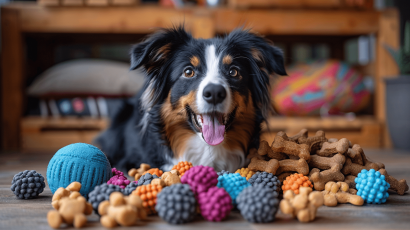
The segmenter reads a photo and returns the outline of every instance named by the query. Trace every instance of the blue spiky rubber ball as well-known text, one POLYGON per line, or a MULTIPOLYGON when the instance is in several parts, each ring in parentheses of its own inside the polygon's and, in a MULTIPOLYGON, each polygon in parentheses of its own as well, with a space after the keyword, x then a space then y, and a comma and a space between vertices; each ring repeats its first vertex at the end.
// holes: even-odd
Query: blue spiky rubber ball
POLYGON ((218 177, 218 180, 217 187, 224 188, 228 193, 231 197, 234 206, 235 204, 236 206, 236 199, 239 194, 244 189, 252 185, 247 181, 245 177, 243 177, 238 173, 232 173, 230 174, 225 174, 218 177))
POLYGON ((93 190, 95 186, 105 183, 112 177, 111 166, 107 158, 103 152, 93 145, 82 143, 74 143, 66 146, 57 151, 50 161, 47 168, 47 182, 53 194, 60 187, 66 187, 71 183, 76 181, 82 184, 80 192, 82 196, 86 197, 93 190))
POLYGON ((368 170, 364 169, 358 175, 355 181, 356 185, 356 189, 358 190, 357 194, 363 198, 366 203, 370 203, 377 204, 385 203, 389 195, 387 191, 390 186, 390 184, 386 182, 384 175, 381 175, 381 173, 372 169, 368 170))

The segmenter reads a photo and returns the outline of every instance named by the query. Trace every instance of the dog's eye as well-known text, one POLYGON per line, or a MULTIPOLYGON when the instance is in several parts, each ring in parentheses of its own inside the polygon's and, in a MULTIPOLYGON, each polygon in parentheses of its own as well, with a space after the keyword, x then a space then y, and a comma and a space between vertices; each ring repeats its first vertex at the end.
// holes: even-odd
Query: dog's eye
POLYGON ((235 77, 239 74, 238 73, 237 69, 233 68, 231 70, 230 68, 229 74, 230 76, 235 77))
POLYGON ((185 77, 189 78, 193 77, 195 73, 193 69, 191 68, 186 68, 184 71, 184 73, 185 77))

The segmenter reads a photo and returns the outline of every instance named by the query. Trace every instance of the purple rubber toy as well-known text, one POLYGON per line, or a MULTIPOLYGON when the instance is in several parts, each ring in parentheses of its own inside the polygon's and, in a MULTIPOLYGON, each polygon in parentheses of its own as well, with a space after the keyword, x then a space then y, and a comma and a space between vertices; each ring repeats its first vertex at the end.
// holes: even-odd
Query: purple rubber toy
POLYGON ((181 183, 190 185, 191 189, 194 193, 196 197, 199 193, 206 192, 209 188, 217 186, 218 181, 218 176, 214 169, 212 167, 206 166, 195 166, 185 172, 181 179, 181 183))
POLYGON ((111 184, 119 186, 123 189, 131 182, 124 176, 124 173, 116 169, 117 168, 112 168, 112 173, 114 176, 110 178, 107 184, 111 184))
POLYGON ((218 222, 221 221, 228 216, 230 212, 233 207, 231 197, 223 188, 213 187, 209 188, 207 192, 200 193, 198 196, 198 202, 201 213, 205 220, 218 222))

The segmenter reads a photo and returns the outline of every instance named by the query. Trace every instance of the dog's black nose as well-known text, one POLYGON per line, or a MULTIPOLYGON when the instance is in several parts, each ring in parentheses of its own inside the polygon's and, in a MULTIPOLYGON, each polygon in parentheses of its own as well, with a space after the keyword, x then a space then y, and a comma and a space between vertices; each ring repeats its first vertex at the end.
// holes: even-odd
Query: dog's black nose
POLYGON ((226 92, 225 88, 221 85, 217 84, 209 84, 204 88, 203 92, 203 96, 204 100, 211 104, 215 104, 214 105, 221 103, 226 97, 226 92))

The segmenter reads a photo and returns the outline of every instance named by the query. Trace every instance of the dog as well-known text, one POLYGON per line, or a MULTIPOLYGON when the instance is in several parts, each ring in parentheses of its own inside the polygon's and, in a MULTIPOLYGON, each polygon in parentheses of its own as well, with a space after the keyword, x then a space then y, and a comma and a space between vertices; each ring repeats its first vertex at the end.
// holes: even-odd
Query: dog
POLYGON ((140 163, 146 163, 167 170, 180 161, 188 161, 196 165, 212 166, 216 171, 225 170, 232 172, 244 166, 249 149, 258 147, 261 125, 273 110, 271 105, 269 85, 271 74, 286 75, 282 51, 263 38, 247 30, 237 29, 224 37, 218 37, 211 39, 195 39, 181 26, 158 31, 131 49, 131 70, 141 68, 146 72, 147 80, 143 89, 135 96, 126 100, 113 117, 109 128, 97 138, 97 143, 114 167, 122 169, 138 168, 140 163))

